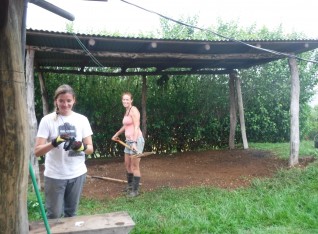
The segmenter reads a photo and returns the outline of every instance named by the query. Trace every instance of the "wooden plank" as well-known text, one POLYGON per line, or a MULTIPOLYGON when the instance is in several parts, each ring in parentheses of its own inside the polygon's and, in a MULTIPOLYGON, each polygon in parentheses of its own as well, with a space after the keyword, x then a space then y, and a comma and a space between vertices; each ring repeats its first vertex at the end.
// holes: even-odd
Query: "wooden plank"
MULTIPOLYGON (((123 183, 129 183, 125 180, 118 179, 107 177, 97 176, 93 176, 87 175, 87 178, 95 178, 108 181, 123 183)), ((139 185, 142 185, 142 183, 139 183, 139 185)))
MULTIPOLYGON (((131 218, 127 212, 123 211, 124 212, 116 212, 104 214, 91 215, 87 216, 79 216, 57 219, 50 219, 49 224, 51 233, 58 234, 72 233, 81 234, 111 234, 109 233, 124 234, 129 233, 135 225, 134 221, 131 218)), ((43 221, 41 222, 36 222, 30 223, 30 229, 29 234, 43 234, 47 233, 43 221)))
POLYGON ((107 177, 97 176, 93 176, 87 175, 87 178, 95 178, 109 181, 123 183, 129 183, 125 180, 118 179, 107 177))

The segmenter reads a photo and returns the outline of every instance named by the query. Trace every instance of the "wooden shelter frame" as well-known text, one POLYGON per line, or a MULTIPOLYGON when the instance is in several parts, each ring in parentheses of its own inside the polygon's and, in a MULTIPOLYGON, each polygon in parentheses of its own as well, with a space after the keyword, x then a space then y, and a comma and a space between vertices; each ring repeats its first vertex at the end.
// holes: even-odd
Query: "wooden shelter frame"
MULTIPOLYGON (((98 72, 96 64, 92 62, 91 55, 99 60, 100 64, 105 67, 119 68, 119 72, 107 75, 141 75, 143 80, 143 105, 146 106, 146 76, 154 74, 174 74, 178 73, 185 74, 230 74, 229 85, 233 96, 230 110, 232 114, 231 129, 235 129, 236 123, 236 114, 234 98, 235 83, 238 90, 238 80, 235 75, 235 70, 247 68, 284 58, 288 55, 298 54, 318 48, 318 40, 271 40, 247 41, 252 47, 241 44, 234 41, 204 41, 182 40, 170 40, 150 38, 129 38, 88 35, 29 30, 24 34, 26 16, 27 0, 1 1, 0 14, 0 31, 2 36, 0 41, 1 65, 0 74, 1 90, 0 95, 2 99, 0 103, 1 115, 1 166, 1 206, 3 211, 0 217, 3 224, 3 232, 28 233, 28 222, 26 213, 27 174, 27 165, 33 151, 34 138, 37 126, 34 121, 34 71, 43 74, 49 68, 62 68, 54 72, 71 72, 64 68, 72 67, 88 75, 88 71, 98 72), (282 52, 278 54, 267 53, 256 48, 264 48, 282 52), (149 73, 131 74, 135 67, 140 71, 149 73), (25 64, 24 57, 25 48, 28 52, 25 64), (87 50, 79 46, 79 40, 87 50), (26 98, 28 105, 27 111, 26 98)), ((291 72, 291 131, 290 144, 291 152, 290 162, 293 166, 298 162, 299 142, 299 74, 296 58, 292 56, 287 56, 291 72)), ((235 137, 230 131, 229 143, 234 142, 235 137)), ((241 106, 240 119, 243 112, 243 106, 241 106)))
MULTIPOLYGON (((245 123, 243 101, 241 89, 241 83, 236 71, 258 65, 285 58, 289 55, 288 59, 291 75, 291 96, 290 109, 291 113, 290 162, 291 166, 298 164, 299 144, 299 95, 300 89, 297 62, 295 55, 318 48, 318 40, 300 40, 248 41, 239 46, 237 42, 225 41, 206 41, 172 40, 133 38, 111 37, 95 35, 77 34, 27 30, 26 42, 27 58, 26 71, 28 84, 32 83, 35 70, 39 73, 41 89, 45 89, 42 81, 44 73, 77 74, 109 76, 142 76, 142 130, 145 135, 147 131, 146 95, 147 91, 147 76, 156 75, 224 74, 229 74, 230 125, 229 142, 229 149, 235 149, 235 131, 237 124, 237 111, 239 115, 239 120, 244 150, 248 148, 245 123), (104 67, 118 68, 118 72, 104 72, 91 61, 97 58, 104 67), (279 49, 278 54, 255 49, 255 47, 265 47, 270 50, 279 49), (78 47, 76 40, 80 40, 83 48, 78 47), (252 47, 247 49, 246 43, 251 43, 252 47)), ((42 96, 44 111, 48 113, 46 97, 42 96)), ((31 118, 30 127, 34 125, 35 113, 29 113, 31 118)), ((34 92, 33 87, 29 86, 28 92, 34 92)), ((28 110, 35 110, 32 106, 28 110)))

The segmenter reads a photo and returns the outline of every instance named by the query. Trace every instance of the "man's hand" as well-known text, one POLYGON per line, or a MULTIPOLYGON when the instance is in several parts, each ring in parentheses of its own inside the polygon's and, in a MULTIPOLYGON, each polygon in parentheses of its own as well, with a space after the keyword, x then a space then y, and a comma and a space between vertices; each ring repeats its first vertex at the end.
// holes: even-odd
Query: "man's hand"
POLYGON ((54 139, 52 140, 51 144, 55 147, 56 147, 62 143, 69 139, 69 135, 67 134, 63 134, 61 135, 60 135, 54 139))
POLYGON ((87 145, 84 143, 80 141, 74 141, 71 146, 71 149, 75 151, 85 151, 87 149, 87 145))

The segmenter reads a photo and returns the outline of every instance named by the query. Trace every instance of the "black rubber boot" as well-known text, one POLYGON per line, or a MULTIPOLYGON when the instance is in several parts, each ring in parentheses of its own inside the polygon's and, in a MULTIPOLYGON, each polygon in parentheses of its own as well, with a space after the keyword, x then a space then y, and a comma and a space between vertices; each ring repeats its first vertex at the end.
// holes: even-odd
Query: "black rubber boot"
POLYGON ((129 194, 132 190, 133 186, 133 173, 128 173, 128 172, 126 173, 127 179, 127 183, 128 183, 126 187, 123 191, 129 194))
POLYGON ((133 184, 132 190, 129 194, 128 196, 131 197, 135 197, 139 195, 139 188, 140 178, 142 177, 135 176, 133 177, 133 181, 132 186, 133 184))

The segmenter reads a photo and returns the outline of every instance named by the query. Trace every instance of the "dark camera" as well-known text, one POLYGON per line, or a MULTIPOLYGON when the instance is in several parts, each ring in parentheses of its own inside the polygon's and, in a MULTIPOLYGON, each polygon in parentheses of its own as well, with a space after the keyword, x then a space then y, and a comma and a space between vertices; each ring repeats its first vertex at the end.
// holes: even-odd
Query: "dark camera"
POLYGON ((70 137, 67 141, 65 141, 63 149, 66 151, 68 151, 71 147, 73 143, 76 139, 74 137, 70 137))

